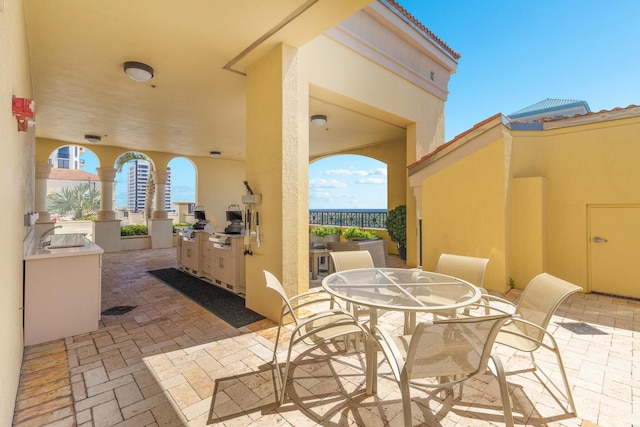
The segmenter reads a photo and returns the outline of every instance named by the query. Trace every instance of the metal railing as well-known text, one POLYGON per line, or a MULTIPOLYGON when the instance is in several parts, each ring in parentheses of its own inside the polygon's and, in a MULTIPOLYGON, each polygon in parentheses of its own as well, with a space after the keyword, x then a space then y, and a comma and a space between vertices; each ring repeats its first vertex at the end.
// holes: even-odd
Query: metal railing
POLYGON ((325 225, 345 227, 373 228, 386 229, 387 210, 346 210, 335 209, 333 210, 319 209, 317 210, 309 210, 309 224, 314 225, 325 225))

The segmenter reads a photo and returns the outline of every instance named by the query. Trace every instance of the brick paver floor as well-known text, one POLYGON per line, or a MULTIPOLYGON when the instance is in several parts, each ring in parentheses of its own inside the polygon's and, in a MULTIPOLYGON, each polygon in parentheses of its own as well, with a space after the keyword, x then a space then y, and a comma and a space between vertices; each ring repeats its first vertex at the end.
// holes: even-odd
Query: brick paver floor
MULTIPOLYGON (((378 395, 368 397, 364 392, 364 356, 356 351, 344 352, 340 342, 315 348, 296 347, 295 362, 287 388, 289 399, 280 407, 274 399, 274 372, 270 363, 277 325, 267 319, 237 330, 145 272, 149 270, 176 266, 175 249, 158 249, 104 254, 102 285, 102 309, 120 305, 138 306, 124 315, 102 316, 99 331, 26 348, 13 426, 315 426, 402 426, 401 400, 398 387, 389 374, 388 366, 380 356, 378 395)), ((549 327, 561 346, 579 417, 565 413, 562 401, 556 401, 528 370, 528 356, 497 347, 506 369, 516 424, 538 426, 640 426, 640 302, 592 294, 575 294, 561 306, 549 327), (557 324, 563 322, 584 322, 597 329, 598 334, 576 334, 557 324)), ((497 383, 490 374, 467 382, 461 396, 412 388, 414 425, 441 426, 471 426, 504 425, 497 383)), ((381 320, 393 328, 402 324, 402 315, 388 312, 381 320)), ((552 354, 540 361, 556 374, 552 354)), ((517 290, 506 295, 517 299, 517 290)))

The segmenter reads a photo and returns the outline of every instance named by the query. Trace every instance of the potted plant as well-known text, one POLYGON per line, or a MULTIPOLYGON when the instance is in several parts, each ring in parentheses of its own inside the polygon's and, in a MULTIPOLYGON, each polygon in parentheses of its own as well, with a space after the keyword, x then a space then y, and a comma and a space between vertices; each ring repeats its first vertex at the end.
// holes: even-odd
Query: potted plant
POLYGON ((314 248, 324 245, 328 242, 338 242, 341 232, 341 228, 336 226, 315 226, 310 231, 310 248, 314 248))
POLYGON ((351 227, 343 230, 342 236, 347 240, 367 240, 376 239, 377 235, 375 231, 371 231, 365 230, 355 227, 351 227))
POLYGON ((402 260, 406 260, 406 205, 399 205, 387 213, 386 226, 391 240, 397 244, 399 255, 402 260))

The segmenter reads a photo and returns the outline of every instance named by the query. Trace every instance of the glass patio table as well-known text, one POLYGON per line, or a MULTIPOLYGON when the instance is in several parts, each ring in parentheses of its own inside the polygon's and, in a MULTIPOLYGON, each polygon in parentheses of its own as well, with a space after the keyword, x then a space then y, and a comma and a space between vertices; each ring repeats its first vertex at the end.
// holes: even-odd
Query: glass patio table
MULTIPOLYGON (((368 307, 370 328, 378 324, 378 310, 389 311, 405 312, 405 334, 411 333, 414 326, 416 313, 421 312, 450 315, 452 312, 479 301, 482 294, 479 288, 461 279, 441 274, 414 269, 388 268, 366 268, 362 269, 346 270, 330 274, 322 280, 322 285, 325 290, 336 297, 358 306, 368 307)), ((367 394, 374 394, 377 390, 377 351, 368 343, 366 347, 367 375, 367 394)))

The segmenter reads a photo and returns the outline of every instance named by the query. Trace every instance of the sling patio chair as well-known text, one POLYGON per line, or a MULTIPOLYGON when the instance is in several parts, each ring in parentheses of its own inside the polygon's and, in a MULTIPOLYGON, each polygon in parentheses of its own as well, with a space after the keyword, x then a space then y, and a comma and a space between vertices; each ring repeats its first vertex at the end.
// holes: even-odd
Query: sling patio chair
MULTIPOLYGON (((464 280, 480 288, 484 295, 487 293, 484 287, 484 278, 486 269, 489 259, 483 258, 442 253, 439 258, 435 272, 464 280)), ((405 319, 405 332, 412 330, 415 326, 415 313, 411 313, 405 319)), ((438 316, 456 317, 457 313, 453 311, 449 313, 439 313, 438 316)))
POLYGON ((559 278, 546 273, 542 273, 533 278, 525 288, 516 304, 501 298, 490 295, 485 296, 491 301, 492 309, 498 309, 498 302, 502 307, 507 306, 506 312, 512 312, 520 316, 503 326, 496 339, 496 343, 510 347, 520 351, 529 353, 533 367, 533 372, 547 390, 557 399, 555 395, 538 373, 542 374, 557 391, 568 403, 568 407, 564 409, 569 413, 578 416, 558 345, 552 334, 547 330, 550 320, 560 305, 572 294, 582 290, 582 288, 559 278), (541 369, 534 357, 534 353, 540 349, 545 349, 554 353, 564 385, 565 393, 560 389, 545 371, 541 369))
MULTIPOLYGON (((450 318, 419 323, 411 335, 393 336, 386 330, 378 325, 373 328, 368 338, 367 346, 377 345, 382 351, 391 368, 392 374, 399 386, 402 398, 404 425, 408 427, 412 425, 410 387, 412 383, 421 388, 444 389, 459 384, 459 393, 461 398, 463 382, 473 377, 484 374, 488 367, 498 380, 506 426, 514 426, 509 395, 503 368, 500 359, 492 349, 496 337, 504 323, 513 317, 508 314, 501 313, 487 316, 450 318)), ((367 360, 367 379, 374 375, 367 360)), ((367 354, 374 348, 368 347, 367 354)))
POLYGON ((366 336, 367 332, 363 328, 350 313, 340 308, 333 308, 312 313, 307 316, 301 317, 301 310, 322 302, 328 302, 332 308, 334 300, 327 294, 315 292, 307 292, 289 298, 279 280, 271 273, 264 270, 267 288, 276 292, 282 298, 282 308, 273 353, 272 363, 276 369, 276 376, 280 393, 280 404, 284 403, 292 350, 295 345, 301 342, 311 346, 316 346, 333 339, 344 336, 345 351, 349 350, 347 336, 351 334, 366 336), (292 318, 293 328, 289 342, 284 373, 281 375, 277 355, 278 343, 282 329, 288 316, 292 318), (321 298, 306 298, 312 294, 321 298))
MULTIPOLYGON (((364 268, 375 268, 373 258, 368 250, 355 250, 353 251, 345 251, 331 252, 330 256, 333 263, 334 271, 337 272, 348 270, 364 268)), ((346 309, 350 311, 358 321, 361 321, 361 316, 369 316, 369 308, 356 305, 346 301, 346 309)), ((356 337, 355 347, 359 349, 359 342, 358 337, 356 337)), ((372 278, 372 283, 376 282, 376 278, 372 278)), ((371 276, 376 276, 373 272, 371 276)))

